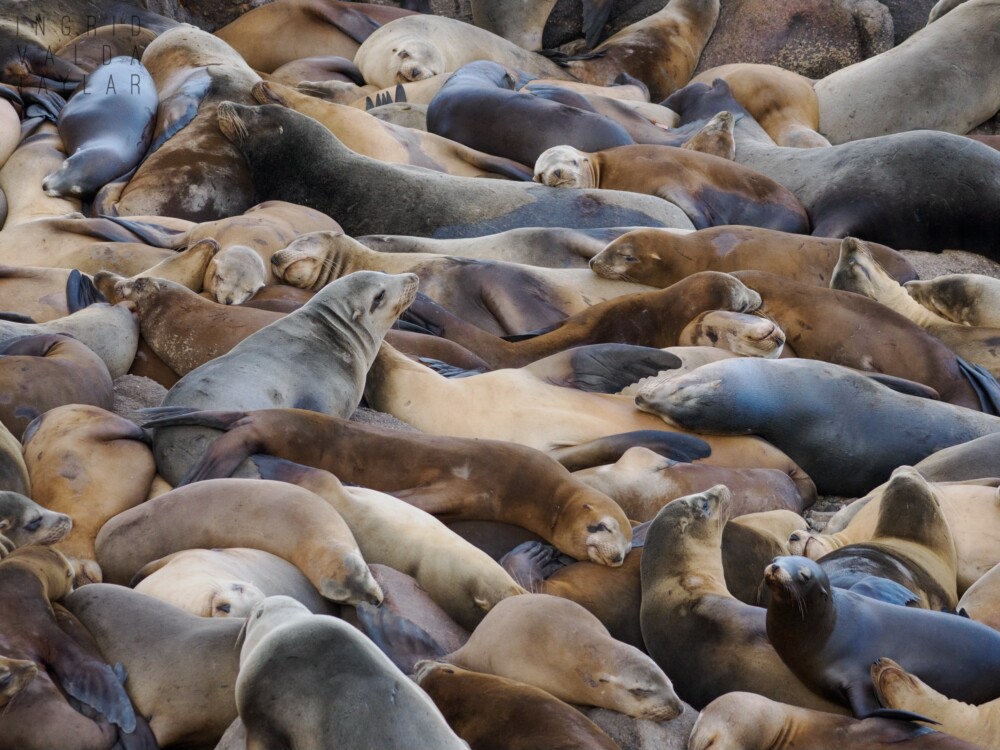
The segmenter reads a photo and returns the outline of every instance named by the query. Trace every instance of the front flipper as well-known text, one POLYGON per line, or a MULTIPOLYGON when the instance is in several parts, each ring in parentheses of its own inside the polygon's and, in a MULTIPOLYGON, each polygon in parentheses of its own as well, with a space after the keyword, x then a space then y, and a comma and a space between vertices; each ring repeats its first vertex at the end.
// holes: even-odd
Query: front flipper
POLYGON ((108 299, 97 289, 91 278, 74 269, 70 274, 67 281, 66 291, 68 312, 71 314, 97 303, 107 303, 108 299))
POLYGON ((919 603, 919 597, 911 591, 900 584, 891 580, 875 576, 867 576, 856 583, 848 590, 866 597, 887 603, 905 607, 914 603, 919 603))
POLYGON ((558 570, 575 561, 570 558, 568 562, 565 556, 552 546, 535 541, 519 544, 502 557, 499 562, 506 572, 527 591, 535 593, 544 591, 544 581, 558 570))
POLYGON ((916 721, 928 723, 939 723, 932 719, 909 711, 882 708, 878 702, 871 679, 870 674, 866 674, 864 680, 860 680, 846 687, 844 693, 848 700, 854 716, 859 719, 874 718, 883 718, 904 721, 916 721))
POLYGON ((583 30, 587 45, 591 49, 597 46, 602 31, 610 15, 612 8, 612 0, 583 0, 583 30))
POLYGON ((644 378, 654 376, 663 371, 681 367, 682 361, 674 354, 653 348, 619 344, 598 344, 586 346, 573 350, 571 358, 572 383, 578 390, 609 394, 617 393, 644 378))

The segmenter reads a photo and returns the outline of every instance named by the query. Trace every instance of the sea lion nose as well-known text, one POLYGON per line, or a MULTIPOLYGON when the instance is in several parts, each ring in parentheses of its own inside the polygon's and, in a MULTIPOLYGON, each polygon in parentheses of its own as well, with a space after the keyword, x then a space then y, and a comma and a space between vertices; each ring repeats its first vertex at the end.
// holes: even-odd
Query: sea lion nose
POLYGON ((612 559, 611 557, 611 562, 615 564, 621 563, 623 561, 624 557, 619 551, 612 559))

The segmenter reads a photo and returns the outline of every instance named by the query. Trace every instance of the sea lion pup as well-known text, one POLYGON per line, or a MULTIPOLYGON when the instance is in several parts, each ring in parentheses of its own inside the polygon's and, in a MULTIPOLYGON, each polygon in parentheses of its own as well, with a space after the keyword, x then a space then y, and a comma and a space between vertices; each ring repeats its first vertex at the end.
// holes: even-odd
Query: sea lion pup
POLYGON ((977 706, 950 699, 927 685, 889 658, 880 658, 871 665, 872 679, 877 696, 881 704, 889 708, 909 711, 934 718, 935 728, 988 750, 997 750, 1000 746, 1000 698, 977 706))
MULTIPOLYGON (((829 578, 832 586, 861 593, 885 601, 906 605, 913 604, 928 609, 953 612, 958 601, 956 548, 939 495, 932 486, 911 467, 900 467, 894 471, 882 494, 878 507, 878 517, 870 538, 865 542, 845 545, 816 559, 829 578), (887 580, 903 587, 906 591, 881 582, 887 580)), ((811 538, 807 537, 801 547, 808 548, 811 538)))
POLYGON ((116 516, 101 529, 95 544, 98 562, 108 582, 126 584, 148 563, 183 549, 226 547, 250 547, 270 552, 296 565, 323 596, 334 601, 352 604, 363 601, 376 604, 382 600, 381 591, 368 569, 349 527, 335 510, 312 493, 284 483, 241 479, 221 479, 177 488, 116 516), (236 524, 237 518, 256 518, 256 523, 236 524))
POLYGON ((22 547, 30 545, 52 545, 63 539, 70 531, 73 525, 72 519, 66 514, 55 512, 38 504, 24 495, 17 492, 0 490, 0 533, 16 547, 22 547))
POLYGON ((815 489, 811 494, 797 484, 787 473, 773 469, 731 469, 698 463, 685 463, 669 459, 641 446, 629 448, 615 464, 583 470, 573 473, 578 479, 615 500, 631 520, 641 522, 652 520, 662 507, 672 500, 706 490, 715 485, 724 484, 731 488, 734 499, 732 517, 775 509, 784 509, 800 513, 815 502, 815 489))
POLYGON ((420 278, 420 291, 454 314, 495 335, 519 334, 559 322, 600 302, 652 288, 625 282, 599 279, 584 269, 547 269, 498 261, 475 261, 427 253, 395 253, 373 250, 341 232, 327 231, 303 235, 273 256, 271 262, 276 276, 288 284, 303 289, 318 290, 331 281, 360 270, 394 273, 413 272, 420 278))
POLYGON ((433 133, 403 127, 377 119, 353 107, 312 97, 293 88, 272 82, 254 85, 252 96, 262 104, 272 103, 282 105, 313 118, 322 123, 346 146, 355 152, 387 162, 418 166, 458 176, 489 177, 523 180, 530 180, 530 169, 521 164, 470 148, 462 144, 433 133))
POLYGON ((490 32, 451 18, 431 15, 419 15, 392 21, 373 33, 361 46, 353 59, 367 83, 382 88, 401 83, 420 81, 445 73, 452 72, 475 60, 490 60, 527 73, 532 76, 572 81, 572 76, 555 63, 540 55, 526 50, 490 32))
POLYGON ((156 471, 148 436, 135 423, 97 407, 84 405, 66 405, 48 411, 30 424, 23 437, 25 457, 34 495, 50 509, 68 513, 73 519, 72 532, 55 546, 74 563, 78 584, 100 582, 102 573, 96 562, 94 540, 105 523, 115 516, 145 501, 156 471))
MULTIPOLYGON (((766 271, 801 283, 827 287, 840 253, 840 240, 789 234, 759 227, 717 226, 682 235, 657 229, 636 229, 613 240, 589 261, 591 270, 600 276, 665 288, 691 274, 707 270, 730 272, 747 270, 766 271)), ((902 254, 885 246, 869 243, 875 258, 901 284, 918 278, 915 269, 902 254)))
POLYGON ((720 225, 750 225, 798 234, 809 233, 809 218, 796 196, 773 180, 738 164, 709 154, 667 146, 636 144, 589 153, 567 145, 556 146, 541 153, 534 164, 534 180, 551 187, 612 189, 654 195, 681 207, 697 229, 720 225))
POLYGON ((594 723, 580 712, 543 690, 511 679, 470 671, 453 665, 430 661, 417 663, 416 682, 430 696, 458 736, 468 742, 473 750, 498 750, 502 748, 526 750, 619 750, 619 745, 613 741, 594 723), (490 710, 483 710, 487 700, 490 710))
POLYGON ((665 417, 670 424, 705 434, 758 435, 782 450, 813 479, 819 493, 858 497, 887 480, 892 470, 901 465, 912 464, 940 449, 1000 430, 1000 418, 944 403, 897 392, 859 373, 827 363, 800 359, 733 358, 705 365, 691 373, 668 379, 658 378, 644 387, 636 397, 637 407, 665 417), (899 428, 888 434, 879 426, 890 423, 899 428), (840 406, 835 418, 828 412, 834 402, 840 406), (831 455, 829 445, 841 446, 836 456, 831 455))
POLYGON ((258 456, 253 459, 263 478, 288 482, 313 492, 328 502, 345 520, 357 540, 361 553, 369 564, 382 564, 413 577, 437 604, 454 620, 467 629, 473 629, 490 609, 505 597, 525 593, 489 556, 459 537, 431 515, 389 495, 362 488, 345 488, 332 473, 267 456, 258 456), (408 539, 406 544, 399 544, 402 538, 408 539))
POLYGON ((149 563, 137 572, 130 582, 135 591, 155 597, 194 614, 207 617, 246 617, 254 604, 267 596, 287 595, 305 604, 310 611, 319 614, 338 614, 340 607, 323 598, 305 575, 296 567, 282 558, 262 550, 247 548, 190 549, 177 552, 149 563), (228 584, 242 585, 242 592, 228 584))
POLYGON ((774 65, 745 63, 724 65, 704 71, 691 80, 710 85, 718 78, 726 80, 736 100, 749 111, 761 126, 779 146, 806 148, 829 146, 830 142, 819 132, 819 104, 811 79, 774 65))
POLYGON ((807 747, 811 750, 872 750, 876 748, 895 748, 899 750, 984 750, 964 741, 914 723, 883 718, 869 718, 861 721, 849 717, 791 706, 749 692, 735 692, 721 696, 706 707, 696 722, 688 742, 688 750, 790 750, 807 747))
POLYGON ((452 750, 468 748, 451 730, 431 699, 403 674, 367 637, 337 618, 310 613, 303 605, 288 597, 269 597, 255 606, 244 626, 239 675, 236 681, 236 703, 247 732, 247 747, 276 747, 287 741, 299 747, 349 747, 412 748, 415 737, 430 747, 452 750))
POLYGON ((674 692, 670 680, 652 660, 636 648, 614 640, 600 621, 575 602, 543 594, 525 594, 503 600, 489 612, 464 646, 440 660, 465 669, 518 680, 542 689, 566 702, 608 708, 634 717, 666 722, 682 713, 683 705, 674 692), (534 643, 535 650, 526 647, 534 643))
POLYGON ((112 380, 104 362, 85 345, 68 336, 57 334, 38 334, 10 340, 0 346, 0 392, 17 395, 14 401, 0 406, 0 419, 15 436, 21 436, 33 419, 49 410, 65 404, 88 404, 110 410, 113 404, 114 392, 112 380))
POLYGON ((978 274, 965 273, 944 275, 926 280, 912 280, 904 284, 905 291, 921 305, 942 318, 968 326, 989 327, 1000 327, 1000 280, 978 274))
POLYGON ((310 206, 337 218, 346 234, 353 236, 375 233, 407 234, 445 238, 476 236, 524 226, 577 226, 582 228, 616 226, 676 226, 689 229, 691 223, 679 208, 658 198, 611 191, 554 191, 540 185, 460 177, 381 162, 348 150, 330 131, 313 119, 278 105, 248 106, 228 102, 218 106, 218 128, 244 155, 260 198, 286 200, 310 206), (336 175, 337 190, 329 189, 331 175, 336 175), (384 195, 392 195, 396 200, 385 202, 384 195))
POLYGON ((609 498, 572 478, 568 471, 541 452, 509 443, 440 437, 376 427, 303 410, 272 410, 253 412, 205 412, 158 419, 148 424, 209 424, 225 431, 184 481, 196 481, 215 476, 228 476, 242 461, 257 452, 328 470, 343 481, 392 494, 445 520, 496 520, 516 524, 535 532, 575 558, 619 566, 631 545, 631 528, 623 511, 609 498), (400 455, 413 456, 413 462, 400 463, 400 455), (325 449, 329 445, 338 445, 336 456, 325 449))
POLYGON ((587 83, 608 86, 623 72, 641 81, 648 87, 651 101, 660 101, 684 85, 691 79, 705 45, 714 29, 719 13, 719 0, 670 0, 663 9, 634 24, 623 29, 602 43, 591 52, 558 61, 574 77, 587 83))
POLYGON ((1000 631, 1000 563, 998 563, 970 586, 964 593, 957 606, 957 611, 968 616, 972 619, 1000 631))
POLYGON ((140 594, 124 586, 105 584, 91 584, 77 589, 62 602, 93 635, 108 662, 121 664, 128 677, 128 692, 139 714, 150 717, 150 725, 159 747, 182 745, 213 747, 237 714, 234 696, 234 685, 238 672, 239 652, 236 646, 242 622, 232 618, 200 618, 150 596, 140 594), (174 690, 164 690, 166 684, 174 685, 174 690))
MULTIPOLYGON (((415 297, 418 280, 414 274, 392 276, 371 272, 360 272, 331 283, 298 310, 249 336, 227 353, 186 374, 168 393, 161 406, 252 408, 297 407, 347 417, 359 405, 367 371, 386 332, 415 297)), ((154 436, 154 453, 159 473, 174 486, 208 446, 213 434, 210 430, 158 430, 154 436)))
POLYGON ((450 315, 440 307, 418 301, 411 312, 434 327, 441 329, 441 335, 467 348, 495 368, 519 367, 572 347, 597 343, 615 343, 648 346, 659 348, 676 345, 681 331, 700 313, 712 310, 751 312, 760 307, 760 296, 729 275, 715 272, 705 272, 693 275, 663 290, 634 294, 600 303, 568 319, 552 330, 522 341, 509 342, 490 335, 450 315))
POLYGON ((721 550, 723 528, 729 517, 731 492, 722 484, 704 492, 674 501, 660 510, 647 531, 641 568, 642 589, 641 622, 643 638, 651 656, 663 670, 673 675, 680 695, 698 709, 726 692, 748 690, 796 705, 823 710, 837 710, 830 701, 815 694, 789 671, 765 637, 765 610, 738 602, 726 589, 721 550))
POLYGON ((876 658, 891 657, 937 690, 962 701, 979 704, 1000 696, 1000 633, 984 625, 951 614, 897 606, 832 587, 823 569, 814 561, 800 556, 777 557, 765 571, 765 579, 772 595, 767 610, 767 637, 784 662, 805 684, 834 702, 850 707, 856 717, 925 718, 908 712, 880 708, 872 686, 870 666, 876 658), (964 644, 961 650, 954 649, 956 643, 964 644))
MULTIPOLYGON (((933 492, 938 499, 955 545, 957 560, 957 592, 961 596, 978 580, 1000 561, 1000 497, 994 479, 981 483, 974 481, 967 482, 938 482, 933 485, 933 492)), ((846 545, 866 543, 872 539, 881 515, 881 504, 887 485, 882 485, 831 518, 824 535, 798 529, 789 540, 790 554, 804 556, 816 560, 846 545)), ((914 469, 921 471, 919 463, 914 469)))
POLYGON ((913 321, 939 339, 958 355, 975 364, 982 366, 995 377, 1000 376, 1000 356, 997 352, 996 342, 1000 336, 1000 327, 971 327, 942 318, 914 300, 901 285, 889 276, 872 257, 864 243, 854 238, 846 238, 842 243, 841 254, 830 283, 831 288, 853 292, 873 299, 913 321))

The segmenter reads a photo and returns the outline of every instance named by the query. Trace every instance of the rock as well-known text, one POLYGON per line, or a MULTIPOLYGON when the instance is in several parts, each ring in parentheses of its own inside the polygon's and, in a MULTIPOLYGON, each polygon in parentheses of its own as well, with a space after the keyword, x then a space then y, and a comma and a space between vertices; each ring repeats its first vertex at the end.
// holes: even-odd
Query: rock
POLYGON ((716 66, 740 62, 773 64, 815 79, 821 78, 837 70, 890 49, 893 45, 893 22, 889 10, 876 0, 789 0, 780 4, 769 0, 724 0, 716 28, 702 55, 696 74, 716 66))
POLYGON ((113 410, 115 414, 141 425, 145 419, 136 413, 140 409, 160 406, 167 392, 164 387, 149 378, 125 374, 114 381, 114 397, 113 410))
POLYGON ((881 4, 887 7, 893 19, 894 35, 894 44, 898 46, 901 42, 926 25, 931 8, 935 5, 936 0, 880 0, 881 4))
POLYGON ((584 710, 585 715, 597 724, 624 750, 686 750, 688 739, 699 712, 686 704, 684 710, 679 717, 667 722, 656 722, 637 719, 618 712, 597 708, 588 708, 584 710))
POLYGON ((902 250, 903 254, 911 263, 921 279, 928 279, 947 274, 964 273, 971 273, 1000 278, 1000 264, 978 254, 957 250, 946 250, 941 253, 937 253, 909 250, 902 250))

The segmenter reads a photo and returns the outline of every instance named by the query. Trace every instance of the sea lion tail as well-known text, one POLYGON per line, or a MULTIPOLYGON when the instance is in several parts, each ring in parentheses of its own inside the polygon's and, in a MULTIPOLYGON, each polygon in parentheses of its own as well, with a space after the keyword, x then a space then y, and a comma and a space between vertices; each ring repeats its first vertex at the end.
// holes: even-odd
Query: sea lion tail
POLYGON ((968 362, 958 356, 957 361, 961 372, 972 386, 980 402, 982 412, 995 416, 1000 416, 1000 384, 992 374, 979 365, 968 362))

